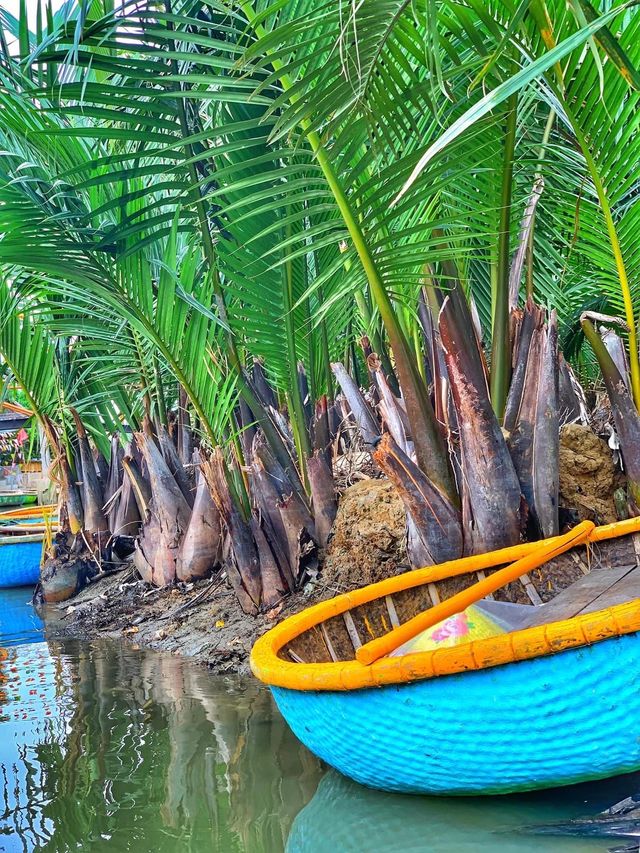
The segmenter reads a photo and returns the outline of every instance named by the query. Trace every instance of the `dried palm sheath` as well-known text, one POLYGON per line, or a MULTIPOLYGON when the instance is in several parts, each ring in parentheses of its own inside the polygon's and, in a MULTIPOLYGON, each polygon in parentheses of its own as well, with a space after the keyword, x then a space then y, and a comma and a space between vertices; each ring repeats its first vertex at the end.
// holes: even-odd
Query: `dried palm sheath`
POLYGON ((84 511, 84 529, 91 535, 96 536, 100 540, 108 538, 108 522, 102 508, 104 504, 104 498, 101 485, 98 479, 91 450, 86 432, 78 414, 75 410, 71 409, 77 431, 78 443, 82 467, 82 500, 84 511))
POLYGON ((495 550, 518 542, 520 537, 520 487, 514 466, 489 398, 484 369, 475 340, 471 340, 447 296, 440 313, 439 324, 447 367, 458 418, 463 483, 471 499, 462 503, 462 521, 464 533, 464 553, 468 554, 495 550))
POLYGON ((220 513, 212 498, 204 476, 200 473, 190 520, 179 549, 176 564, 176 575, 178 580, 189 581, 208 576, 220 560, 222 552, 222 531, 220 513))
POLYGON ((146 432, 136 434, 136 439, 149 471, 151 491, 150 516, 144 523, 134 560, 136 566, 145 580, 149 580, 158 586, 165 586, 174 582, 176 575, 176 559, 182 537, 187 528, 191 514, 191 509, 153 438, 147 424, 146 432))

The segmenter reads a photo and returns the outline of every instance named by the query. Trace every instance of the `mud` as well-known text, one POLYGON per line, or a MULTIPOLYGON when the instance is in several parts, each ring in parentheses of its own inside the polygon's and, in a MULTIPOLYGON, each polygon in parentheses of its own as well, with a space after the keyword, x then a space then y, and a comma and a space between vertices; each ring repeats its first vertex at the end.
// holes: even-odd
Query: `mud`
MULTIPOLYGON (((311 598, 300 591, 268 613, 253 617, 243 613, 233 592, 222 579, 207 580, 166 589, 157 589, 140 580, 129 579, 129 572, 120 572, 90 584, 70 602, 45 606, 42 611, 47 627, 47 637, 52 638, 67 636, 82 639, 99 637, 118 638, 136 646, 143 646, 195 659, 219 674, 249 674, 249 654, 254 641, 278 621, 309 605, 311 598)), ((316 587, 313 600, 318 600, 324 592, 316 587)))
POLYGON ((331 537, 326 551, 322 573, 323 583, 338 592, 368 584, 400 573, 409 569, 406 552, 406 533, 405 514, 402 502, 392 484, 386 479, 368 479, 357 483, 347 489, 341 498, 331 537))
POLYGON ((611 451, 606 442, 593 433, 590 427, 577 424, 563 426, 560 433, 560 505, 576 511, 580 520, 589 519, 598 524, 606 524, 617 520, 614 492, 619 484, 619 480, 613 460, 611 451))
POLYGON ((147 647, 196 659, 218 674, 249 673, 249 654, 254 641, 279 621, 319 600, 332 597, 338 593, 407 570, 404 511, 392 485, 385 480, 365 479, 348 488, 343 494, 320 576, 264 614, 255 617, 244 614, 226 580, 220 577, 159 590, 138 579, 131 570, 125 570, 91 583, 70 601, 46 606, 43 611, 49 637, 70 636, 82 639, 99 637, 119 638, 134 645, 147 647))

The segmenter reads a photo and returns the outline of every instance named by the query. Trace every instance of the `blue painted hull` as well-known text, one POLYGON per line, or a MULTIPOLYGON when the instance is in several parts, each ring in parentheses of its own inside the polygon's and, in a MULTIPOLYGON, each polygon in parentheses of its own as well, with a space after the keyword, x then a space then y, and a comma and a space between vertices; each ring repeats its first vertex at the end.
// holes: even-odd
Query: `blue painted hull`
POLYGON ((40 565, 42 550, 42 537, 37 537, 36 541, 13 541, 8 543, 0 542, 0 588, 7 588, 34 585, 39 581, 40 565))
POLYGON ((347 776, 364 785, 389 791, 437 794, 497 794, 567 785, 640 770, 640 632, 551 655, 473 672, 366 690, 309 692, 272 687, 274 699, 295 734, 312 752, 347 776))

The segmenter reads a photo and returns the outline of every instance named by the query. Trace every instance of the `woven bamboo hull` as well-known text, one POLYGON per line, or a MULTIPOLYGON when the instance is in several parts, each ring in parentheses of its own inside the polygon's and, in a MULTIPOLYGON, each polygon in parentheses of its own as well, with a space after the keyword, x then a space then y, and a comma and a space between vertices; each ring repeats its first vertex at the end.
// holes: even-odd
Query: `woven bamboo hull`
POLYGON ((489 669, 412 683, 356 691, 314 692, 272 688, 278 707, 298 738, 315 754, 347 776, 367 786, 397 792, 439 794, 498 794, 560 786, 640 770, 640 633, 636 633, 558 654, 489 669))
POLYGON ((38 582, 39 578, 43 536, 38 534, 19 537, 0 537, 0 588, 7 588, 34 585, 38 582))

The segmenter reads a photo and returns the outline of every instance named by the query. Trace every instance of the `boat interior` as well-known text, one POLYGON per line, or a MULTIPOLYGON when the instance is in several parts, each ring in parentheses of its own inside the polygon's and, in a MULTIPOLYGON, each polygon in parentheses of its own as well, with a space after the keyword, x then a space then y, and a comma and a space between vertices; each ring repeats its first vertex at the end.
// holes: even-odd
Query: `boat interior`
MULTIPOLYGON (((602 610, 640 598, 640 532, 575 547, 496 591, 483 602, 487 611, 495 616, 507 632, 551 623, 602 610)), ((283 660, 299 663, 323 663, 354 660, 357 648, 382 636, 503 567, 497 564, 489 569, 442 578, 384 594, 329 618, 301 633, 281 648, 278 655, 283 660)))

